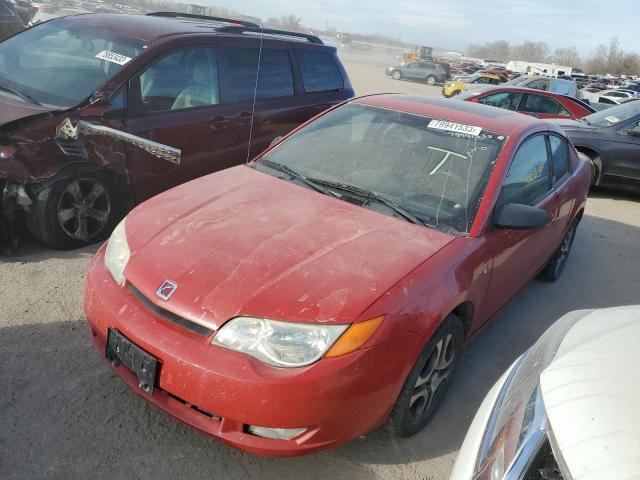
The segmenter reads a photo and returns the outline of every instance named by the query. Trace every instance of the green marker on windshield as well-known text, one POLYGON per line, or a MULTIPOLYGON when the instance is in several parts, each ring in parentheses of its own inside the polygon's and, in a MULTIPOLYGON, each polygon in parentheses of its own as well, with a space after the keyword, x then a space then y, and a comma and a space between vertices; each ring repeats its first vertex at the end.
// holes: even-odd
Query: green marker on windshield
POLYGON ((453 155, 464 159, 468 158, 465 156, 452 151, 447 150, 429 146, 428 149, 438 151, 446 154, 444 157, 438 164, 430 173, 431 176, 435 174, 446 162, 452 154, 453 155))

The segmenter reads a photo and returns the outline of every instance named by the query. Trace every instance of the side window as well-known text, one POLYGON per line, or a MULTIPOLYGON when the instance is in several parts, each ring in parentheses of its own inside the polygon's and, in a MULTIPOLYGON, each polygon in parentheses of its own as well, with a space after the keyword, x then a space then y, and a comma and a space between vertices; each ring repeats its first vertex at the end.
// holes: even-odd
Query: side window
POLYGON ((560 107, 560 106, 554 99, 542 95, 528 94, 525 104, 524 111, 526 112, 546 114, 557 115, 560 107))
POLYGON ((330 91, 340 90, 344 88, 344 81, 342 76, 331 55, 323 52, 296 50, 295 54, 302 76, 305 92, 308 93, 330 91))
POLYGON ((257 98, 269 98, 289 96, 294 96, 294 86, 292 68, 288 51, 264 49, 261 56, 257 98))
POLYGON ((219 103, 218 71, 215 52, 212 48, 201 47, 176 50, 158 60, 145 70, 139 77, 141 106, 143 111, 148 112, 174 110, 179 110, 210 105, 215 105, 219 103))
POLYGON ((111 97, 110 101, 110 105, 106 113, 111 115, 115 115, 121 113, 125 110, 126 106, 125 93, 125 87, 119 89, 117 93, 111 97))
POLYGON ((518 148, 504 182, 502 190, 503 199, 505 203, 517 203, 529 205, 533 205, 551 190, 551 175, 546 144, 545 135, 536 135, 526 141, 518 148))
POLYGON ((548 90, 547 89, 547 83, 545 79, 538 79, 540 80, 535 80, 523 86, 529 88, 544 91, 548 90))
POLYGON ((554 135, 548 135, 550 145, 553 170, 553 179, 555 184, 566 176, 570 171, 570 164, 569 147, 566 141, 554 135))
POLYGON ((489 95, 488 95, 479 99, 478 102, 483 104, 511 110, 516 111, 518 108, 520 101, 522 97, 522 93, 516 92, 512 93, 506 92, 501 92, 489 95))
POLYGON ((496 78, 491 78, 489 79, 488 79, 490 84, 496 85, 500 83, 500 80, 496 78))

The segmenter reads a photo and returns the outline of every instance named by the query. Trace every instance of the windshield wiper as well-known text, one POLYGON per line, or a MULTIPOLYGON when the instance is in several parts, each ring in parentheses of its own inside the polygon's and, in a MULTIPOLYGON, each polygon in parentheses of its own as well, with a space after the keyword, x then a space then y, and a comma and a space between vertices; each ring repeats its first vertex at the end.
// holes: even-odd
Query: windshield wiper
POLYGON ((27 102, 39 106, 43 105, 32 97, 26 94, 13 89, 9 88, 5 86, 0 86, 0 89, 18 97, 27 102))
POLYGON ((325 180, 311 179, 314 183, 319 183, 341 190, 349 192, 371 199, 373 199, 393 210, 412 223, 424 226, 429 226, 422 220, 389 198, 377 192, 367 190, 353 185, 325 180))
POLYGON ((304 183, 311 188, 323 194, 339 198, 339 195, 323 187, 313 180, 303 175, 286 165, 260 157, 255 161, 265 164, 267 167, 275 169, 285 173, 298 180, 304 183))

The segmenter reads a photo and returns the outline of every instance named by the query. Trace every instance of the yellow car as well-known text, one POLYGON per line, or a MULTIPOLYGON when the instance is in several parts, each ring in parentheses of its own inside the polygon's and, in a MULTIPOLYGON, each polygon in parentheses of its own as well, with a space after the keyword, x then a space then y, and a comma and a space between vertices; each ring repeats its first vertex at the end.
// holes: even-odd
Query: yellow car
POLYGON ((449 98, 458 94, 467 87, 471 85, 497 85, 501 83, 501 79, 499 76, 490 74, 475 74, 464 81, 460 80, 456 80, 446 83, 442 89, 443 96, 449 98))

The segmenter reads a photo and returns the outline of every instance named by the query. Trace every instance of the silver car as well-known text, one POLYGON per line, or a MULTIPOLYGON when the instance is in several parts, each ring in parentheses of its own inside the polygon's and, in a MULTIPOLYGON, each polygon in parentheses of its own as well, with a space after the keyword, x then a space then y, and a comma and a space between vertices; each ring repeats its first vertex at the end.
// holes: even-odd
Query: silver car
POLYGON ((386 74, 397 80, 404 79, 418 81, 424 81, 429 85, 433 85, 446 81, 447 74, 443 66, 434 62, 422 60, 418 60, 407 64, 387 67, 386 74))

